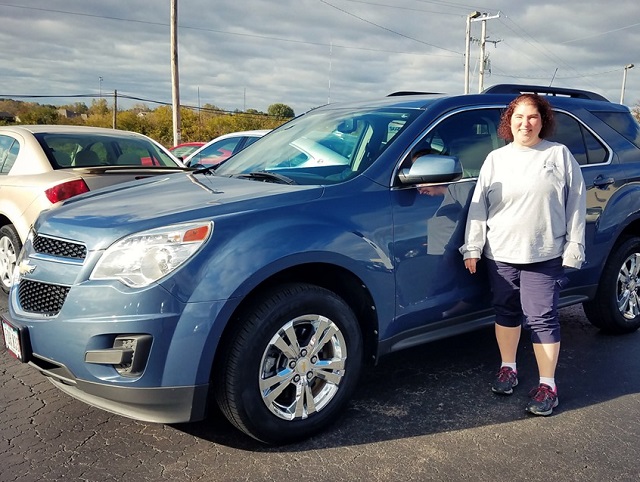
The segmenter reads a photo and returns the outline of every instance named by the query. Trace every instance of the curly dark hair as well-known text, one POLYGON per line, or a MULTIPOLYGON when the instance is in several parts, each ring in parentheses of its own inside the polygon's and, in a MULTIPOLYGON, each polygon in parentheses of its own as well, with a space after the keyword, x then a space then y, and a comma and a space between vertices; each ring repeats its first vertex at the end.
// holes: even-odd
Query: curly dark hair
POLYGON ((542 128, 539 137, 543 139, 552 135, 555 129, 555 121, 553 111, 549 102, 543 97, 536 94, 522 94, 515 98, 502 113, 498 130, 498 136, 511 143, 514 139, 511 129, 511 119, 515 109, 518 104, 529 103, 534 105, 540 114, 542 122, 542 128))

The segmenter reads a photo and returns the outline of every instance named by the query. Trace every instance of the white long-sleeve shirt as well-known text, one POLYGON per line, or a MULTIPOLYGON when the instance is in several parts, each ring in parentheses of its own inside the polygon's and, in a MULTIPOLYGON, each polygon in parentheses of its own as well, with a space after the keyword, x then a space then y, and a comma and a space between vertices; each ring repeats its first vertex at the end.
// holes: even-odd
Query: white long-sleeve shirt
POLYGON ((509 263, 526 264, 562 257, 564 266, 580 268, 584 259, 584 247, 586 204, 585 185, 579 165, 565 145, 543 140, 533 147, 522 147, 509 144, 490 153, 481 168, 468 213, 465 236, 465 244, 460 249, 464 259, 477 258, 482 254, 491 259, 509 263))

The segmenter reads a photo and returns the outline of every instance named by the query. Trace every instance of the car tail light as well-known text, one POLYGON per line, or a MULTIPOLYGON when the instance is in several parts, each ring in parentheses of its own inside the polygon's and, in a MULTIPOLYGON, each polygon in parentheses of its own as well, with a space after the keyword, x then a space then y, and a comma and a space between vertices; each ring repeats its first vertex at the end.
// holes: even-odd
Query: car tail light
POLYGON ((63 201, 72 197, 90 191, 84 180, 79 179, 59 184, 46 190, 45 191, 45 195, 50 202, 54 204, 58 202, 63 201))

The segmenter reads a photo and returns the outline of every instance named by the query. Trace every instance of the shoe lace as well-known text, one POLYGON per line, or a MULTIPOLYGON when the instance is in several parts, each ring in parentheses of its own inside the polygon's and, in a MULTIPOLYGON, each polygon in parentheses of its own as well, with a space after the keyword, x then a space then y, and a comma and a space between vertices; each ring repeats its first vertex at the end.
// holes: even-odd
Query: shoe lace
POLYGON ((498 381, 503 382, 510 380, 510 379, 515 377, 515 373, 511 368, 507 367, 501 367, 497 375, 497 377, 498 381))
POLYGON ((553 400, 556 396, 555 392, 548 386, 543 384, 534 389, 534 394, 530 397, 534 400, 538 402, 542 402, 548 399, 553 400))

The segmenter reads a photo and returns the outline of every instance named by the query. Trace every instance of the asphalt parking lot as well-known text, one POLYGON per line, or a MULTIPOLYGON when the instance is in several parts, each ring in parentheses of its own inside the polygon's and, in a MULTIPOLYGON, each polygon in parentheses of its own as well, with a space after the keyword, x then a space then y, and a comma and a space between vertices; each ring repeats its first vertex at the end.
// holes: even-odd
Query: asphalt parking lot
MULTIPOLYGON (((562 309, 563 345, 557 377, 561 404, 550 418, 530 417, 524 411, 528 388, 537 382, 530 342, 522 340, 519 360, 520 384, 512 397, 498 397, 489 392, 490 380, 498 359, 492 329, 486 329, 389 356, 363 377, 357 393, 345 414, 327 431, 305 442, 281 447, 264 446, 238 433, 217 413, 204 423, 167 426, 137 422, 96 409, 67 397, 29 366, 20 364, 3 350, 0 354, 0 482, 41 480, 126 481, 189 480, 198 481, 428 481, 540 480, 577 481, 631 481, 640 480, 640 460, 637 455, 640 425, 639 333, 618 337, 602 335, 586 321, 581 308, 562 309)), ((6 309, 6 298, 0 298, 0 310, 6 309)))

